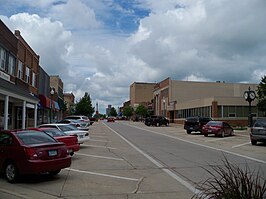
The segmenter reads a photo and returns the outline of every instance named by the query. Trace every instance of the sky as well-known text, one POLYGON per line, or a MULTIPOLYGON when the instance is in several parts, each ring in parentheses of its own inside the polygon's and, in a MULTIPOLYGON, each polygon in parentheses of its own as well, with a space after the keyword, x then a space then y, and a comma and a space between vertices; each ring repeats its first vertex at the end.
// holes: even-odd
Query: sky
POLYGON ((98 103, 100 113, 104 113, 109 104, 116 108, 123 106, 124 102, 129 100, 129 87, 134 82, 145 82, 154 83, 159 82, 169 77, 173 80, 196 81, 223 81, 233 83, 259 83, 262 77, 266 74, 266 0, 221 0, 217 1, 213 0, 11 0, 0 0, 0 18, 8 27, 11 31, 20 30, 22 36, 40 57, 40 65, 50 75, 59 75, 64 83, 64 92, 72 92, 75 96, 77 101, 84 96, 85 92, 89 93, 94 107, 98 103))

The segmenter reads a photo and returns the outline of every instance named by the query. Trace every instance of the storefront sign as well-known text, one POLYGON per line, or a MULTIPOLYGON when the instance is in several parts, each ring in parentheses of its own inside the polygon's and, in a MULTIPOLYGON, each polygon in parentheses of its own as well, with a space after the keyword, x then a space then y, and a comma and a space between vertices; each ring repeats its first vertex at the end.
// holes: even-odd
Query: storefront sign
POLYGON ((1 78, 7 81, 10 81, 10 75, 7 74, 1 71, 0 72, 0 78, 1 78))

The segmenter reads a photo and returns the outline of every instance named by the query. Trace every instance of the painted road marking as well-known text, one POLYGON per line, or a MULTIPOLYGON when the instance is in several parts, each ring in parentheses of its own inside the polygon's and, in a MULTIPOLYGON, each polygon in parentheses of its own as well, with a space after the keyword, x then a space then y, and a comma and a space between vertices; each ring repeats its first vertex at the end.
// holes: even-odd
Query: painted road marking
POLYGON ((261 163, 266 164, 266 161, 258 159, 243 155, 233 152, 228 151, 223 149, 216 148, 209 146, 201 144, 186 140, 176 137, 165 134, 164 134, 157 132, 145 129, 135 126, 128 124, 123 124, 126 125, 143 130, 156 134, 163 136, 164 136, 178 140, 188 143, 196 145, 207 148, 214 150, 219 151, 233 155, 247 159, 261 163))
POLYGON ((178 182, 180 183, 190 190, 192 193, 197 194, 201 194, 202 192, 197 189, 189 183, 188 182, 184 180, 180 177, 170 170, 165 168, 165 166, 160 163, 143 151, 136 146, 124 137, 114 130, 108 126, 109 125, 103 124, 113 132, 127 143, 133 148, 149 160, 153 163, 159 168, 160 168, 166 173, 178 182))
POLYGON ((101 142, 109 142, 111 141, 102 140, 98 140, 90 139, 90 141, 101 142))
POLYGON ((220 138, 208 140, 205 140, 205 142, 212 142, 224 140, 229 139, 235 138, 233 137, 227 137, 225 138, 220 138))
POLYGON ((232 146, 232 148, 236 148, 239 147, 250 144, 250 142, 246 142, 248 143, 239 144, 239 145, 232 146))
POLYGON ((115 160, 124 161, 124 159, 118 158, 108 157, 104 156, 92 155, 80 153, 76 153, 74 154, 83 156, 92 157, 106 159, 115 160))
POLYGON ((125 180, 134 181, 139 181, 142 179, 131 178, 119 176, 106 174, 102 173, 91 172, 87 171, 80 170, 68 168, 63 169, 66 170, 68 170, 76 172, 88 174, 100 176, 113 178, 125 180))
POLYGON ((80 146, 85 146, 99 148, 112 149, 116 150, 114 149, 118 149, 117 148, 109 147, 104 146, 92 145, 83 144, 80 146))
POLYGON ((107 137, 105 136, 94 135, 90 135, 90 137, 105 138, 107 137))

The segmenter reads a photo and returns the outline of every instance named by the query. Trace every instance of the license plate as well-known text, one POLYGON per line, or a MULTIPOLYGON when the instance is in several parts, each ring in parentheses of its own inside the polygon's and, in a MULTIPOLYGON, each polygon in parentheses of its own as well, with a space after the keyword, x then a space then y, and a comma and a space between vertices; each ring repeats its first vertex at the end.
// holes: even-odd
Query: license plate
POLYGON ((208 132, 212 132, 212 130, 208 130, 208 132))
POLYGON ((57 150, 49 150, 48 153, 49 156, 56 156, 57 154, 57 150))
POLYGON ((83 135, 79 135, 79 138, 83 138, 84 136, 83 135))

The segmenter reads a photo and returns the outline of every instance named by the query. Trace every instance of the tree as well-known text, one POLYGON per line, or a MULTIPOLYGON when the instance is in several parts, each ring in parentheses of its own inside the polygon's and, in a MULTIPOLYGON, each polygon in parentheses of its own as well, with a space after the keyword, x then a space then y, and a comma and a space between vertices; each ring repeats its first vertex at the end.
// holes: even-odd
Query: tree
POLYGON ((110 111, 110 116, 114 116, 115 118, 117 116, 117 112, 115 108, 113 106, 110 111))
POLYGON ((257 106, 259 110, 265 113, 266 111, 266 75, 263 77, 262 77, 261 81, 258 86, 257 92, 258 98, 258 102, 257 106))
POLYGON ((147 116, 148 112, 147 108, 143 105, 141 105, 143 104, 139 105, 136 109, 135 113, 143 118, 147 116))
POLYGON ((90 117, 91 117, 94 112, 94 107, 92 107, 92 104, 90 96, 86 91, 84 97, 83 97, 79 100, 80 101, 76 103, 76 107, 75 114, 78 115, 84 115, 90 117))
POLYGON ((131 106, 127 106, 123 108, 123 116, 127 117, 128 118, 132 116, 133 114, 133 108, 131 106))

